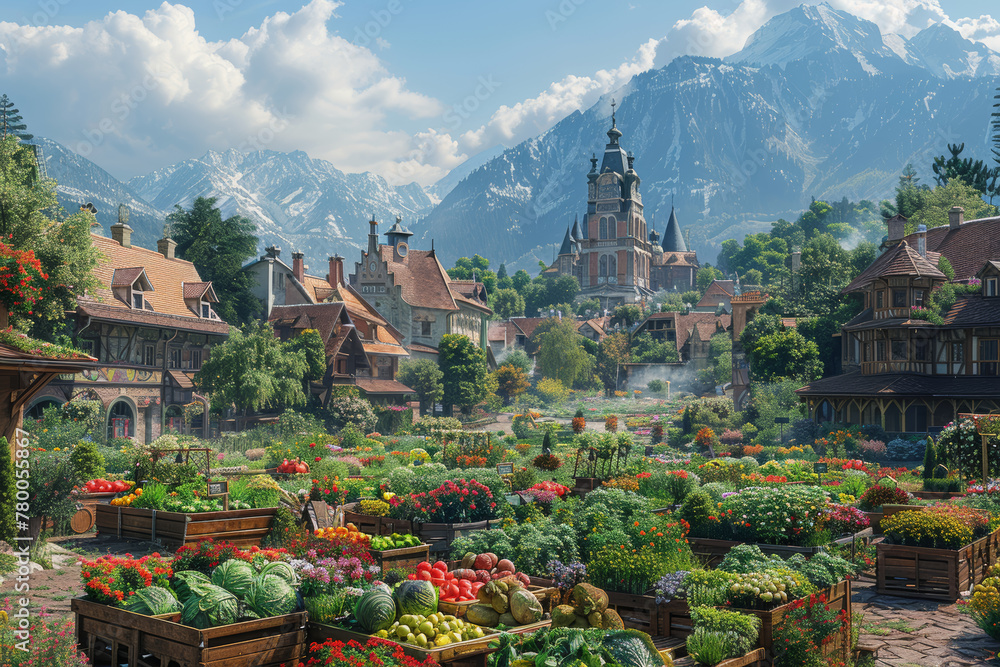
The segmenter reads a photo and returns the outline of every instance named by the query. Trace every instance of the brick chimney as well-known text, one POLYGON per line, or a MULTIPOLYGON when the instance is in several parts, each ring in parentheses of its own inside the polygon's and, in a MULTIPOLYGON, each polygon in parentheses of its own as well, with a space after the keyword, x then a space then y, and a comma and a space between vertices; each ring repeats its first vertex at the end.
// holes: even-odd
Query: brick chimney
POLYGON ((917 244, 917 251, 922 257, 926 257, 926 244, 927 226, 922 224, 918 226, 916 234, 917 244))
POLYGON ((949 225, 950 229, 955 229, 961 226, 964 222, 964 208, 958 206, 952 207, 949 212, 949 225))
POLYGON ((304 253, 300 252, 292 252, 293 265, 292 267, 295 278, 301 282, 304 280, 304 253))
POLYGON ((175 259, 175 250, 177 242, 168 237, 157 240, 157 251, 167 259, 175 259))
POLYGON ((131 248, 131 234, 133 230, 128 224, 119 222, 110 226, 110 228, 112 239, 123 247, 127 248, 131 248))
POLYGON ((900 215, 896 215, 887 221, 888 230, 887 241, 889 245, 894 245, 903 239, 905 232, 905 226, 907 222, 906 218, 900 215))
POLYGON ((343 263, 344 258, 338 254, 328 258, 329 264, 329 272, 327 277, 328 281, 332 287, 337 288, 343 285, 344 274, 343 263))

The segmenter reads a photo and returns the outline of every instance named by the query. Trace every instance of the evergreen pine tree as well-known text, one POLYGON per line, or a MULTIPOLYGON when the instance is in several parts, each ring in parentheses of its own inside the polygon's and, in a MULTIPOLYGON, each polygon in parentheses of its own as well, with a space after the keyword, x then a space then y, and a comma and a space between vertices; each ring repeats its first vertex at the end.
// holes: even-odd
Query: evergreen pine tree
POLYGON ((936 452, 932 438, 927 437, 923 464, 924 468, 922 475, 923 479, 929 479, 933 477, 933 471, 937 463, 936 458, 936 452))
POLYGON ((27 142, 33 138, 32 134, 27 133, 27 126, 22 121, 22 117, 19 111, 9 99, 5 93, 0 98, 0 139, 10 135, 16 136, 22 141, 27 142))
POLYGON ((542 445, 542 452, 547 455, 551 455, 551 430, 546 429, 542 445))
POLYGON ((14 470, 11 454, 11 450, 6 437, 0 436, 0 539, 13 545, 14 539, 17 535, 15 519, 16 492, 14 470))

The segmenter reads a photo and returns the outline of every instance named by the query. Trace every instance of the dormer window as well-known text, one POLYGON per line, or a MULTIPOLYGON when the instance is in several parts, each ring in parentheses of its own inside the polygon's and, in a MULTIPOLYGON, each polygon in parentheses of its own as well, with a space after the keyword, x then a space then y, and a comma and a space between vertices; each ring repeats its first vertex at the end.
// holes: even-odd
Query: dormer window
POLYGON ((993 297, 998 296, 998 279, 994 277, 995 278, 988 278, 984 281, 983 286, 984 292, 984 296, 989 297, 993 297))
POLYGON ((137 289, 133 285, 132 294, 132 307, 135 309, 144 309, 144 299, 143 292, 137 289))
POLYGON ((201 303, 201 309, 200 307, 201 312, 200 316, 205 319, 211 319, 211 308, 209 302, 203 300, 201 303))
POLYGON ((202 319, 218 319, 213 311, 211 304, 217 302, 218 300, 210 282, 200 282, 198 283, 183 283, 183 291, 185 303, 191 312, 196 316, 202 319))

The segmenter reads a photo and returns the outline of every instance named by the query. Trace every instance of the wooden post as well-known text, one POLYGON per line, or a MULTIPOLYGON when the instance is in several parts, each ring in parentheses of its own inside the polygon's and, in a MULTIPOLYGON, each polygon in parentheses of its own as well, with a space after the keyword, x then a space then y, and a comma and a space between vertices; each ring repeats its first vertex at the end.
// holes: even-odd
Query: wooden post
POLYGON ((989 434, 981 433, 982 441, 982 476, 984 488, 986 486, 988 478, 988 438, 994 437, 994 434, 989 434))

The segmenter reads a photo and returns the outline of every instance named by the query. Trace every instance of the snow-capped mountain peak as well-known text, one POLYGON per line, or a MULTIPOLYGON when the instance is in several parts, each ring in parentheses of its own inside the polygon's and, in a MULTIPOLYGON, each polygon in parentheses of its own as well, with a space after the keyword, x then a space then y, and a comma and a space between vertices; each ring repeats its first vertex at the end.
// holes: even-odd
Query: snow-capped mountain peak
POLYGON ((994 76, 1000 74, 1000 55, 982 43, 966 39, 956 30, 941 23, 936 23, 924 29, 908 40, 904 40, 902 46, 904 53, 897 51, 907 62, 925 68, 938 77, 948 79, 965 76, 970 77, 994 76))

